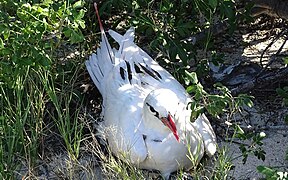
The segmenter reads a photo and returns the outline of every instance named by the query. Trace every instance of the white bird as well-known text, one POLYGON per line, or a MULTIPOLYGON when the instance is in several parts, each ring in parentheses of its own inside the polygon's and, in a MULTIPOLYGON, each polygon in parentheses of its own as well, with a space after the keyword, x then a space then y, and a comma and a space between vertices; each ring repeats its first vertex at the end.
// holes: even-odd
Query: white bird
POLYGON ((110 148, 115 155, 119 157, 128 159, 131 163, 140 168, 159 170, 166 179, 171 173, 181 168, 186 169, 196 166, 203 156, 204 151, 211 157, 216 151, 216 137, 208 119, 204 114, 200 115, 195 122, 190 122, 191 111, 187 104, 192 101, 182 85, 168 72, 159 65, 146 53, 134 43, 134 27, 130 28, 123 36, 114 31, 110 30, 108 32, 113 39, 119 44, 119 49, 111 48, 103 29, 96 5, 94 3, 100 26, 102 40, 96 54, 93 53, 85 63, 88 71, 94 83, 99 90, 103 98, 102 112, 107 140, 110 148))

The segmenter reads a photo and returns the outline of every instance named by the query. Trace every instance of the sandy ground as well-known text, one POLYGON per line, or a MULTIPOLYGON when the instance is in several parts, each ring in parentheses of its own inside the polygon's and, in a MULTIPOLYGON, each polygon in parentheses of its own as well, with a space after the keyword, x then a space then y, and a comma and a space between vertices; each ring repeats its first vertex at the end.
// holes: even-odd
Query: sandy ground
MULTIPOLYGON (((239 117, 234 120, 238 122, 244 127, 250 128, 257 132, 264 132, 266 136, 263 141, 263 148, 266 153, 265 161, 259 160, 255 155, 250 155, 247 160, 246 164, 242 163, 241 153, 239 149, 239 144, 234 143, 220 142, 221 146, 228 146, 230 155, 233 160, 234 168, 230 174, 234 179, 260 179, 265 177, 258 173, 256 167, 260 165, 263 165, 276 168, 284 172, 288 172, 288 160, 285 160, 288 149, 288 126, 284 122, 284 115, 288 113, 287 107, 284 107, 282 101, 274 95, 269 94, 269 91, 263 90, 262 96, 264 96, 264 99, 259 100, 255 97, 255 107, 246 109, 246 114, 239 117)), ((255 63, 260 66, 260 58, 263 51, 273 39, 282 30, 276 28, 270 36, 271 30, 260 30, 248 33, 239 31, 232 37, 227 39, 220 43, 226 58, 229 65, 234 65, 240 62, 243 63, 255 63)), ((274 56, 285 41, 282 37, 274 43, 263 55, 262 61, 265 66, 272 58, 276 58, 269 68, 271 69, 275 68, 284 67, 282 57, 284 56, 276 57, 274 56)), ((281 54, 288 57, 288 43, 287 41, 280 53, 281 54)))
MULTIPOLYGON (((236 179, 258 179, 262 177, 257 171, 256 167, 262 165, 268 166, 270 167, 274 167, 282 171, 287 171, 287 168, 288 164, 285 160, 286 153, 288 146, 287 130, 267 130, 266 133, 267 137, 263 140, 264 146, 263 144, 263 148, 266 153, 266 157, 264 163, 263 161, 258 159, 254 156, 252 155, 248 157, 246 164, 242 164, 242 158, 238 158, 232 161, 235 167, 231 172, 231 176, 235 178, 236 179)), ((231 144, 229 149, 232 159, 241 155, 238 145, 234 144, 231 144)))

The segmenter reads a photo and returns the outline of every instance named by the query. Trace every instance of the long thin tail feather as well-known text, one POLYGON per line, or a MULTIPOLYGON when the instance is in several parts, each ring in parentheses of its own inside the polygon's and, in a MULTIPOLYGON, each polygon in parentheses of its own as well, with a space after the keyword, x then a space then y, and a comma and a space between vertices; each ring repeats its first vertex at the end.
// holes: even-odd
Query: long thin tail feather
POLYGON ((103 28, 99 14, 97 6, 97 3, 94 3, 94 5, 100 28, 101 33, 101 37, 100 48, 97 49, 97 54, 93 53, 89 58, 89 60, 85 62, 88 71, 94 83, 97 87, 102 95, 104 95, 103 94, 105 90, 103 81, 104 81, 113 68, 115 64, 115 56, 113 51, 109 43, 106 35, 103 28))

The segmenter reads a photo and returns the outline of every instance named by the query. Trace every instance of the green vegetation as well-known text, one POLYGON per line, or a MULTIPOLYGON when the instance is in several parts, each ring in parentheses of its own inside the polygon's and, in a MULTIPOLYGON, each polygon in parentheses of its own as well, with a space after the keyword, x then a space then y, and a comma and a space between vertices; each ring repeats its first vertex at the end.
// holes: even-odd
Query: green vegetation
MULTIPOLYGON (((71 161, 77 163, 86 139, 92 140, 88 151, 101 160, 99 164, 108 177, 139 179, 144 177, 142 172, 128 163, 121 161, 112 156, 110 152, 104 153, 87 122, 87 116, 85 108, 85 97, 80 88, 82 84, 85 68, 83 63, 98 42, 99 34, 94 35, 99 30, 92 4, 84 1, 20 0, 5 0, 0 2, 0 179, 17 179, 19 170, 24 164, 29 168, 27 173, 19 175, 29 178, 37 177, 37 160, 43 158, 42 152, 45 147, 43 140, 52 131, 60 136, 65 150, 71 161), (85 127, 90 133, 84 133, 85 127), (87 134, 92 136, 87 138, 87 134)), ((121 32, 126 30, 130 26, 136 26, 137 39, 138 43, 156 57, 156 53, 159 53, 156 60, 171 72, 181 82, 187 87, 187 92, 192 93, 195 101, 191 103, 190 107, 193 111, 192 120, 200 113, 206 110, 215 117, 224 113, 229 114, 228 119, 243 106, 252 106, 253 104, 249 96, 242 94, 237 97, 233 97, 228 89, 220 84, 215 84, 213 88, 217 90, 218 94, 209 94, 200 83, 197 77, 203 78, 208 75, 208 61, 216 65, 222 62, 221 55, 214 51, 210 59, 196 59, 196 50, 202 47, 208 54, 208 50, 213 50, 213 43, 211 29, 215 22, 228 19, 231 34, 236 28, 238 18, 248 17, 248 8, 240 12, 236 11, 234 0, 200 0, 192 1, 182 0, 177 2, 169 0, 158 1, 122 0, 110 0, 99 3, 100 13, 106 28, 116 29, 121 32), (206 31, 205 38, 195 44, 188 39, 202 31, 206 31), (236 16, 237 13, 244 16, 236 16)), ((208 170, 201 165, 193 170, 192 175, 199 178, 208 171, 209 177, 216 179, 228 179, 228 173, 232 166, 226 147, 220 149, 213 168, 208 170)), ((255 151, 243 148, 243 156, 247 158, 246 153, 255 151)), ((243 131, 235 124, 235 132, 243 131)), ((183 172, 179 171, 179 180, 183 176, 183 172)), ((66 178, 73 178, 73 171, 66 178)), ((260 144, 261 139, 256 139, 255 143, 260 144)), ((278 92, 287 93, 286 88, 278 92)), ((242 133, 241 138, 245 139, 247 137, 242 133)), ((263 159, 263 153, 258 156, 263 159)), ((250 134, 248 138, 254 137, 250 134)))
POLYGON ((0 141, 0 179, 14 179, 17 169, 20 168, 21 162, 25 162, 29 168, 29 173, 33 174, 33 170, 43 144, 41 144, 41 140, 48 131, 45 123, 50 119, 53 119, 65 143, 69 155, 74 158, 78 156, 81 137, 81 130, 82 126, 78 119, 82 98, 75 89, 75 82, 79 75, 79 70, 78 66, 80 59, 74 59, 74 62, 68 62, 63 66, 59 56, 59 52, 69 41, 70 45, 83 41, 84 37, 81 32, 81 28, 85 28, 85 24, 83 20, 85 10, 81 1, 72 3, 59 1, 60 2, 48 1, 39 2, 15 1, 5 0, 0 3, 0 73, 0 105, 1 109, 0 116, 0 132, 1 136, 0 141))

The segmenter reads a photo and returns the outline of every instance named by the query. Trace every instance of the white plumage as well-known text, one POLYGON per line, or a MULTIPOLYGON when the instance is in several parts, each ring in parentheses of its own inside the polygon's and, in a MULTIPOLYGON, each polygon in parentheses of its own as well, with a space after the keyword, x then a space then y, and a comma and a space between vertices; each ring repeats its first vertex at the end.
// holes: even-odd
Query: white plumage
POLYGON ((209 121, 204 114, 200 115, 195 122, 191 123, 190 120, 191 111, 187 106, 191 100, 180 83, 174 79, 172 75, 163 68, 133 42, 134 38, 134 28, 130 28, 123 36, 112 30, 108 31, 111 37, 116 40, 119 45, 119 49, 112 49, 110 46, 98 16, 100 25, 102 40, 96 54, 93 53, 86 62, 87 69, 94 83, 99 90, 103 98, 102 113, 104 120, 105 131, 109 146, 114 154, 121 158, 127 158, 135 165, 141 168, 148 169, 155 169, 160 171, 165 178, 169 177, 170 173, 181 168, 188 169, 196 165, 202 157, 205 151, 210 157, 216 152, 216 138, 209 121), (190 157, 188 152, 191 152, 190 157))

